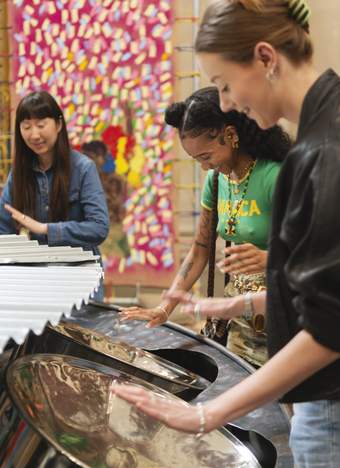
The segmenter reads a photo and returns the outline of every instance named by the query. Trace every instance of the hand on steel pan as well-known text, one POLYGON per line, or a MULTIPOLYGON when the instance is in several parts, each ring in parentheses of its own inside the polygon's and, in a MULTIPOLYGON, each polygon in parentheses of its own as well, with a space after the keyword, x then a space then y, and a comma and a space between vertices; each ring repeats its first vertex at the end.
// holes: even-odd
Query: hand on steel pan
POLYGON ((223 253, 228 256, 218 262, 217 265, 222 273, 244 274, 261 273, 265 271, 267 262, 267 251, 262 250, 250 243, 246 243, 244 244, 234 245, 225 249, 223 253))
POLYGON ((116 384, 112 386, 112 392, 119 397, 129 402, 134 405, 140 410, 146 414, 162 422, 169 427, 178 430, 189 433, 193 433, 199 436, 215 428, 214 424, 211 417, 207 415, 207 407, 199 403, 195 407, 185 402, 163 396, 136 386, 116 384))
POLYGON ((206 298, 202 299, 196 298, 191 294, 184 291, 174 291, 166 294, 165 297, 171 299, 179 301, 183 304, 182 311, 194 317, 198 321, 208 317, 220 318, 227 319, 242 315, 244 308, 244 300, 242 296, 237 296, 230 298, 206 298))
POLYGON ((144 320, 148 321, 146 327, 151 328, 158 326, 166 322, 168 318, 168 315, 165 308, 159 306, 154 308, 148 308, 148 309, 135 306, 127 308, 121 308, 119 315, 121 321, 136 320, 144 320))

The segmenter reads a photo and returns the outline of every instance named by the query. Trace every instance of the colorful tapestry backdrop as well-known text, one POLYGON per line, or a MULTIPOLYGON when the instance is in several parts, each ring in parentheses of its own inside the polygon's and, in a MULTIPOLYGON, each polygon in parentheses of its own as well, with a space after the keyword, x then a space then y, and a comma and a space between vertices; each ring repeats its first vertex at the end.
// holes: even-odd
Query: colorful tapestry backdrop
POLYGON ((13 30, 12 52, 14 57, 12 71, 16 95, 20 97, 29 91, 42 88, 54 95, 64 110, 71 141, 74 146, 105 136, 105 140, 112 152, 115 165, 115 172, 127 178, 128 196, 126 204, 126 215, 117 243, 128 244, 114 253, 106 251, 104 256, 107 280, 117 283, 133 283, 167 285, 174 272, 173 223, 171 199, 172 179, 172 167, 170 158, 173 136, 171 130, 163 125, 163 113, 172 96, 173 69, 171 60, 172 12, 170 0, 57 0, 50 1, 30 0, 13 0, 11 15, 13 30))

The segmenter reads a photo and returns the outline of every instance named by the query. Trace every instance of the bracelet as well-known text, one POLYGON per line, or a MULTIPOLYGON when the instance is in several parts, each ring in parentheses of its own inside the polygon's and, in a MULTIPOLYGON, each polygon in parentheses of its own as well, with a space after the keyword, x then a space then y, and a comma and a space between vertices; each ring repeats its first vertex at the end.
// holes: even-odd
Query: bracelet
POLYGON ((167 320, 170 314, 169 312, 169 315, 167 311, 165 307, 166 306, 158 305, 156 308, 160 310, 165 314, 166 320, 167 320))
POLYGON ((200 401, 196 406, 199 418, 199 431, 196 435, 196 437, 201 437, 205 432, 206 421, 204 409, 203 405, 200 401))
POLYGON ((202 320, 201 313, 201 306, 199 302, 195 304, 194 309, 194 314, 196 321, 200 321, 202 320))

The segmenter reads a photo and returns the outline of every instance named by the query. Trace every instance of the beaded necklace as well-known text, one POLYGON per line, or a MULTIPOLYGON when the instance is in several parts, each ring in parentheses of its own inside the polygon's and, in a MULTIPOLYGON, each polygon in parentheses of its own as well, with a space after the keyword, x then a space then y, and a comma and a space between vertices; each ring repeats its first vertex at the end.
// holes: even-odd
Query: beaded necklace
MULTIPOLYGON (((244 182, 244 187, 240 198, 233 209, 232 202, 232 182, 229 174, 227 175, 228 183, 229 198, 228 213, 228 219, 226 225, 226 233, 228 236, 232 236, 236 234, 236 230, 237 218, 239 215, 240 209, 244 200, 248 187, 251 174, 254 168, 256 161, 254 160, 249 167, 247 176, 244 182)), ((236 188, 234 192, 234 195, 238 194, 240 189, 236 188)))

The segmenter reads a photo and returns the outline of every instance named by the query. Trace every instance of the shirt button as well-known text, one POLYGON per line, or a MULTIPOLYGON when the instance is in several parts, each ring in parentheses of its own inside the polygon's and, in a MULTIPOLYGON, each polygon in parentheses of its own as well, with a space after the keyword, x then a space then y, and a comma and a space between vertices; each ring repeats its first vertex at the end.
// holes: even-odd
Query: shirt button
POLYGON ((45 207, 46 212, 47 210, 48 212, 49 207, 47 204, 45 207))

